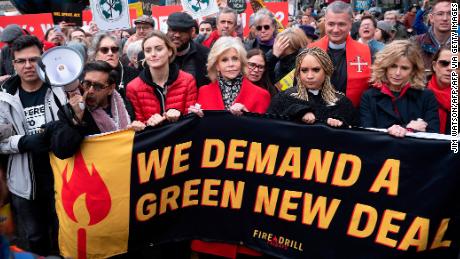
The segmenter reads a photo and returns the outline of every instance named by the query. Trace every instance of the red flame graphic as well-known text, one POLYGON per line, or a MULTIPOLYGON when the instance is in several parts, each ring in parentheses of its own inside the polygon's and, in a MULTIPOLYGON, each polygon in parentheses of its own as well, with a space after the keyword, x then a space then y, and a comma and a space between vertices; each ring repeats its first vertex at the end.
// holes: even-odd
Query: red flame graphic
POLYGON ((93 163, 92 168, 92 173, 91 175, 86 166, 80 150, 75 156, 74 167, 70 180, 67 183, 67 164, 63 172, 62 200, 64 209, 68 216, 75 222, 77 222, 73 209, 74 204, 79 196, 86 194, 86 206, 88 210, 90 218, 89 225, 93 225, 98 223, 104 219, 108 214, 111 208, 111 199, 107 187, 97 171, 93 163))

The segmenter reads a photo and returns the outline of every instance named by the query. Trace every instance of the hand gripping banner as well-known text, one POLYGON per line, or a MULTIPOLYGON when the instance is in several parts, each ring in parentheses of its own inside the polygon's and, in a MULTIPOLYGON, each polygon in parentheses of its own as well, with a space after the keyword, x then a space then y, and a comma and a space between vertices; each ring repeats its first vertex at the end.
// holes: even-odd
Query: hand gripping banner
POLYGON ((134 134, 128 131, 88 138, 74 157, 66 160, 51 159, 56 182, 56 204, 60 225, 60 247, 64 256, 79 258, 106 258, 117 254, 142 250, 150 244, 159 245, 173 241, 198 239, 241 245, 282 258, 457 258, 459 251, 459 227, 460 161, 459 156, 451 152, 449 141, 411 138, 397 139, 384 133, 361 130, 335 129, 321 125, 312 126, 254 116, 237 117, 225 112, 206 112, 203 118, 188 116, 180 121, 134 134))

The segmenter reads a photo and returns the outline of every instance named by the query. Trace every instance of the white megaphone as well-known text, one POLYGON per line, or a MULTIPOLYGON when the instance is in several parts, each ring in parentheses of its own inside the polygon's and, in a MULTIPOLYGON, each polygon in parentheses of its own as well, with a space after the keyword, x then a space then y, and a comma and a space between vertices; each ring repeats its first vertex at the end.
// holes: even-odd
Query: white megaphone
POLYGON ((84 60, 82 56, 78 51, 68 47, 63 46, 59 46, 50 49, 43 54, 41 58, 41 62, 37 62, 36 69, 41 80, 49 84, 53 87, 63 87, 66 92, 75 90, 79 84, 79 78, 83 71, 84 64, 84 60))

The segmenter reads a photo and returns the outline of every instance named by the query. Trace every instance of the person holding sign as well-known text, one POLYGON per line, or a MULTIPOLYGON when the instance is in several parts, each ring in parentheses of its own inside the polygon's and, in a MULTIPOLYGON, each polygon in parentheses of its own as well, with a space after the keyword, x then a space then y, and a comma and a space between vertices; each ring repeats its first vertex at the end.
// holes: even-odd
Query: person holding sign
POLYGON ((352 125, 354 120, 354 109, 350 100, 342 93, 336 91, 330 81, 334 68, 333 64, 327 53, 319 48, 304 49, 296 58, 295 77, 297 80, 297 86, 290 88, 285 91, 281 92, 273 98, 267 113, 269 113, 285 115, 295 120, 301 121, 308 124, 312 124, 316 122, 323 122, 330 126, 337 127, 348 125, 352 125))
POLYGON ((373 87, 364 93, 361 99, 360 113, 361 121, 361 126, 365 127, 382 128, 387 128, 389 134, 398 137, 404 137, 407 133, 412 131, 431 132, 439 132, 439 127, 438 104, 435 97, 431 91, 425 89, 423 60, 417 46, 408 40, 398 40, 389 44, 380 52, 376 56, 376 60, 374 64, 371 80, 373 87))
POLYGON ((188 107, 196 103, 197 93, 196 82, 192 75, 179 69, 179 68, 173 61, 176 55, 176 47, 172 41, 161 31, 155 30, 148 37, 143 40, 142 46, 145 56, 145 62, 147 66, 138 77, 129 83, 127 89, 127 96, 133 106, 136 119, 150 126, 157 126, 165 121, 174 122, 178 120, 180 116, 186 112, 188 107))

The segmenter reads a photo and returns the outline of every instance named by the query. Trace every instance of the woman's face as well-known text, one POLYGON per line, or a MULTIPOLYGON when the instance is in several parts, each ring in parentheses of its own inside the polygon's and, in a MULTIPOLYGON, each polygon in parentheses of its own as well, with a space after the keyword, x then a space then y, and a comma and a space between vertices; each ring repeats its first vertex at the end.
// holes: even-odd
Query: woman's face
POLYGON ((388 79, 389 87, 393 90, 400 90, 410 79, 412 75, 413 69, 413 65, 410 60, 406 57, 399 57, 391 66, 387 68, 386 75, 387 81, 388 79))
POLYGON ((383 42, 383 38, 381 29, 377 28, 376 27, 374 35, 374 39, 378 41, 383 42))
POLYGON ((369 40, 373 38, 376 31, 374 24, 371 19, 366 19, 361 22, 359 30, 359 36, 364 39, 369 40))
POLYGON ((95 59, 105 61, 110 64, 114 68, 118 66, 119 58, 119 48, 116 43, 111 38, 105 37, 100 42, 99 48, 97 51, 95 59))
POLYGON ((322 87, 326 77, 326 73, 318 61, 314 56, 310 55, 306 55, 303 59, 300 65, 300 78, 302 85, 308 89, 315 90, 320 90, 322 87))
POLYGON ((163 40, 159 38, 154 36, 146 40, 143 47, 144 47, 145 61, 146 59, 147 65, 151 68, 160 68, 166 66, 164 65, 169 65, 169 59, 172 55, 172 51, 168 48, 163 40))
POLYGON ((238 53, 235 49, 231 48, 220 55, 216 63, 216 69, 221 75, 224 79, 230 80, 236 78, 241 72, 241 61, 238 53))
POLYGON ((248 59, 248 64, 246 70, 246 74, 248 78, 251 82, 256 82, 260 81, 265 70, 265 62, 262 56, 258 55, 255 55, 248 59))
POLYGON ((438 85, 443 86, 450 86, 451 84, 451 71, 452 71, 450 67, 451 57, 451 52, 447 50, 442 50, 437 60, 432 62, 433 69, 436 76, 437 81, 438 85))

